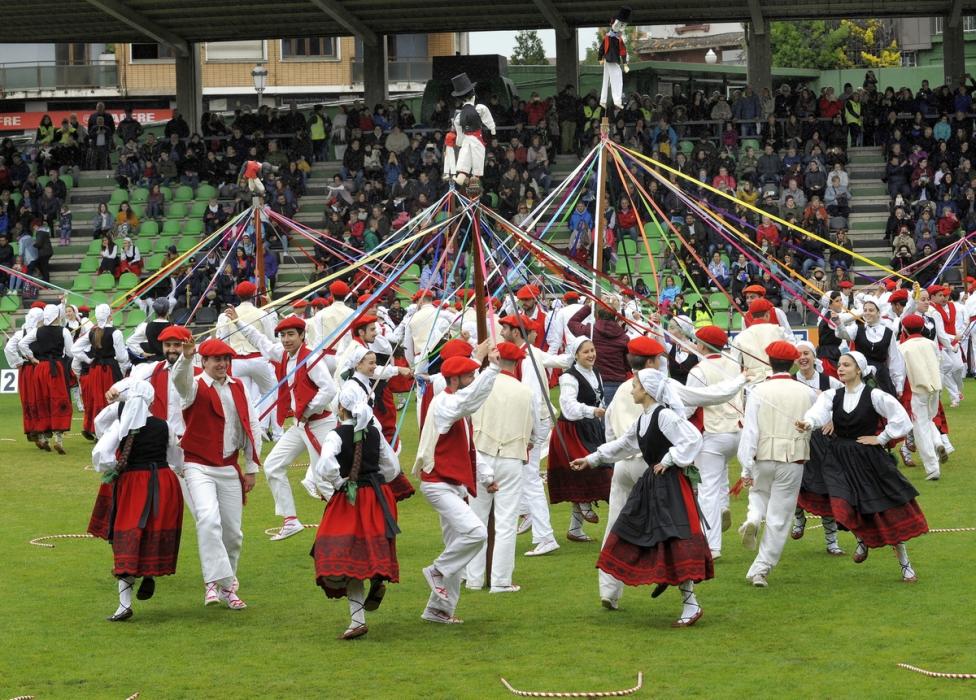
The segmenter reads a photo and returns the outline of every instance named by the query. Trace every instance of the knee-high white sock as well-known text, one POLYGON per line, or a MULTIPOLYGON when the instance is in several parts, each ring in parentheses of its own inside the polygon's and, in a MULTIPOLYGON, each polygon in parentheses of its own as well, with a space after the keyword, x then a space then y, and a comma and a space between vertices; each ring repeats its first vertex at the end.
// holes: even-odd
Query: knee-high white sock
POLYGON ((116 615, 121 614, 132 607, 132 590, 134 583, 134 577, 127 576, 118 578, 119 606, 116 611, 116 615))
POLYGON ((828 548, 838 546, 838 540, 837 536, 838 528, 836 521, 833 517, 826 516, 822 518, 822 523, 824 531, 825 543, 828 548))
POLYGON ((360 580, 351 579, 347 582, 346 589, 350 612, 351 621, 349 627, 351 629, 364 625, 366 621, 364 605, 365 601, 364 582, 360 580))
POLYGON ((583 533, 582 524, 583 526, 583 520, 581 512, 580 505, 575 502, 572 507, 569 528, 569 532, 575 535, 582 535, 583 533))
POLYGON ((901 543, 893 547, 902 569, 902 574, 903 578, 912 578, 916 576, 916 574, 911 564, 905 543, 901 543))
POLYGON ((694 592, 694 584, 691 580, 680 583, 679 588, 683 601, 683 605, 681 619, 689 619, 699 612, 700 606, 694 592))

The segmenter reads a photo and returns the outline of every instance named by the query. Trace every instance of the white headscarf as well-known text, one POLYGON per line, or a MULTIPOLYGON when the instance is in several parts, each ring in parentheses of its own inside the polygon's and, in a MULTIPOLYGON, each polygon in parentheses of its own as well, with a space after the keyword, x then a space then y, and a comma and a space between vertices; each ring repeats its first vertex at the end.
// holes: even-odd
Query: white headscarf
POLYGON ((360 431, 365 430, 369 425, 373 417, 373 412, 368 403, 365 394, 358 388, 346 383, 340 391, 339 396, 339 404, 349 412, 355 420, 355 430, 360 431))
POLYGON ((845 354, 852 358, 859 367, 863 380, 874 374, 875 368, 868 363, 865 356, 861 353, 857 351, 849 351, 845 354))
POLYGON ((641 369, 637 375, 642 386, 654 399, 658 403, 673 410, 680 415, 684 416, 684 406, 680 398, 671 385, 670 379, 662 372, 656 369, 641 369))
POLYGON ((43 308, 42 317, 43 325, 48 326, 53 325, 60 317, 60 309, 57 305, 49 304, 43 308))
POLYGON ((154 399, 154 388, 148 381, 134 380, 120 394, 120 400, 125 402, 119 422, 119 437, 120 441, 132 430, 137 430, 145 426, 149 413, 149 409, 154 399))
POLYGON ((353 372, 362 360, 371 350, 358 343, 352 343, 353 347, 352 351, 347 356, 343 367, 340 371, 352 370, 353 372))
POLYGON ((39 308, 31 308, 26 314, 24 323, 22 329, 24 333, 25 333, 36 328, 41 321, 43 314, 43 310, 39 308))
POLYGON ((672 319, 685 337, 688 338, 694 338, 695 329, 693 323, 689 317, 680 314, 672 319))
POLYGON ((147 381, 131 379, 117 386, 120 390, 119 400, 124 402, 120 416, 117 403, 106 406, 95 419, 96 428, 99 438, 92 451, 92 462, 96 471, 103 472, 115 469, 117 462, 116 454, 123 440, 131 432, 144 427, 150 414, 149 410, 155 395, 152 385, 147 381))
POLYGON ((577 353, 584 343, 591 340, 588 336, 574 336, 567 344, 567 353, 575 358, 577 353))
POLYGON ((111 317, 111 307, 106 304, 100 304, 95 307, 94 313, 95 317, 95 322, 98 327, 103 328, 107 325, 111 317))
POLYGON ((800 340, 795 343, 796 349, 804 348, 808 349, 813 354, 815 359, 814 364, 815 370, 818 372, 823 372, 823 362, 818 358, 816 358, 816 348, 813 343, 807 340, 800 340))

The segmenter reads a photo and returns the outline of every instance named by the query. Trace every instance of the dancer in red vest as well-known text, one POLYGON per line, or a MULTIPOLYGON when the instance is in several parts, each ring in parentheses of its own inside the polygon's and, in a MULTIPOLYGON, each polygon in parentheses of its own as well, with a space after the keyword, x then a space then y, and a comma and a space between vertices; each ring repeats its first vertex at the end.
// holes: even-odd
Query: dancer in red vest
POLYGON ((60 310, 58 306, 48 304, 42 312, 42 324, 26 333, 18 344, 19 353, 34 365, 32 376, 32 404, 28 408, 35 417, 34 429, 37 434, 36 444, 41 449, 50 451, 51 447, 60 454, 65 454, 63 443, 63 433, 71 429, 72 405, 70 395, 68 371, 72 354, 72 342, 69 330, 60 325, 60 310))
POLYGON ((206 588, 205 605, 221 601, 234 611, 247 607, 237 595, 237 567, 243 539, 241 523, 246 493, 253 488, 260 463, 261 435, 255 411, 251 410, 252 402, 243 383, 227 374, 234 352, 224 341, 209 339, 198 347, 204 371, 197 377, 193 377, 192 364, 195 348, 191 341, 184 344, 183 353, 173 366, 173 383, 182 400, 185 424, 185 432, 181 441, 185 460, 184 475, 196 522, 199 553, 206 588), (245 452, 245 466, 243 474, 238 463, 240 450, 245 452))
MULTIPOLYGON (((440 371, 428 375, 427 382, 420 400, 420 428, 423 428, 432 398, 446 389, 446 382, 440 371)), ((469 342, 460 338, 447 340, 441 347, 439 353, 440 362, 436 363, 438 367, 450 357, 470 357, 473 348, 469 342)))
POLYGON ((328 409, 336 394, 336 387, 323 362, 315 362, 315 357, 305 344, 306 321, 297 316, 289 316, 278 323, 274 330, 279 342, 273 343, 251 325, 237 323, 236 310, 229 306, 225 313, 235 323, 242 334, 274 365, 278 388, 278 411, 279 421, 289 414, 295 417, 295 423, 283 434, 265 460, 264 469, 275 504, 276 515, 285 518, 282 527, 270 538, 274 541, 283 540, 302 531, 287 473, 288 467, 303 453, 308 452, 310 466, 317 462, 325 437, 336 427, 336 419, 328 409))
POLYGON ((121 393, 120 402, 101 411, 95 422, 99 439, 92 454, 95 470, 107 474, 100 489, 88 528, 90 534, 111 541, 114 557, 113 575, 118 578, 119 606, 108 620, 114 623, 132 618, 132 591, 135 577, 143 578, 135 597, 140 600, 151 599, 155 590, 155 577, 175 574, 182 528, 183 498, 177 477, 169 466, 170 439, 167 423, 149 412, 155 393, 148 381, 131 381, 121 393))
MULTIPOLYGON (((444 362, 440 370, 447 382, 446 390, 434 397, 420 439, 414 473, 420 475, 422 493, 439 515, 445 548, 432 564, 422 571, 432 591, 422 616, 424 620, 444 624, 458 624, 462 622, 454 614, 460 595, 461 576, 469 562, 479 553, 487 538, 486 527, 467 502, 468 497, 477 495, 476 482, 478 478, 471 416, 486 402, 499 372, 497 367, 498 351, 493 349, 489 352, 489 341, 485 341, 476 349, 475 360, 456 356, 444 362), (492 364, 475 379, 475 373, 486 354, 492 364)), ((485 478, 482 482, 488 494, 496 492, 498 487, 494 480, 485 478)))

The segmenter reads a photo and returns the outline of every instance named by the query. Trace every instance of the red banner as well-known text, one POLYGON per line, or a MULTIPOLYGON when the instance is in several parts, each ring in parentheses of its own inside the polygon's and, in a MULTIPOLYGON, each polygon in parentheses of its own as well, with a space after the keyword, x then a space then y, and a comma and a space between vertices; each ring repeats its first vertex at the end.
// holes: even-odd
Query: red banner
MULTIPOLYGON (((56 129, 60 126, 62 119, 69 118, 71 114, 77 114, 79 123, 87 128, 89 116, 94 113, 94 109, 81 110, 40 112, 0 112, 0 131, 27 130, 35 130, 39 125, 44 114, 49 114, 56 129)), ((173 109, 133 109, 133 117, 141 123, 164 122, 172 118, 173 109)), ((116 125, 126 116, 123 110, 109 109, 105 110, 114 117, 116 125)))

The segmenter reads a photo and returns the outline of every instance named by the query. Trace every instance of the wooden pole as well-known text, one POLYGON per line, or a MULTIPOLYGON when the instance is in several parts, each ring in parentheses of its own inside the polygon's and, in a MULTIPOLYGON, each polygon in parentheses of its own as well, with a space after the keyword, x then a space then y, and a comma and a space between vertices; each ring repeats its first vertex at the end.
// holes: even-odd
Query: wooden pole
MULTIPOLYGON (((605 114, 601 119, 600 127, 601 149, 599 155, 597 174, 598 181, 596 201, 596 223, 593 240, 594 251, 593 256, 595 270, 602 273, 603 265, 603 241, 605 236, 606 220, 605 212, 606 206, 606 174, 605 170, 606 154, 606 143, 609 132, 609 123, 605 114)), ((598 285, 597 276, 594 275, 591 292, 594 298, 598 297, 598 285)))
POLYGON ((256 194, 252 199, 252 203, 255 219, 254 223, 255 239, 255 269, 257 280, 257 291, 259 299, 265 294, 266 288, 265 279, 264 246, 261 215, 262 211, 261 198, 256 194))

